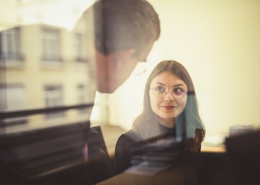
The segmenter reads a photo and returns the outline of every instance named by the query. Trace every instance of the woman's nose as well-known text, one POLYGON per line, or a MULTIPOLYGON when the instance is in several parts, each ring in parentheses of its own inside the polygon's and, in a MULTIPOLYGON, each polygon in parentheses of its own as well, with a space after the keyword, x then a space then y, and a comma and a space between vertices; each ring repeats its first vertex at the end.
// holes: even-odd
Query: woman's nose
POLYGON ((172 93, 170 92, 166 92, 165 97, 164 95, 164 100, 167 101, 173 101, 174 99, 174 97, 172 93))

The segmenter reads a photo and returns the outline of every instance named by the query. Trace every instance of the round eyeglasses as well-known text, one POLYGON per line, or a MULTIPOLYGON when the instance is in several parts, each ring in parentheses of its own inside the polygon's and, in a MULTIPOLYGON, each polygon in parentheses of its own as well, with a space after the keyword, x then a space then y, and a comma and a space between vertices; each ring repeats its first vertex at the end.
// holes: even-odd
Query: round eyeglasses
MULTIPOLYGON (((168 92, 168 89, 166 87, 162 86, 156 86, 158 87, 150 88, 153 92, 153 93, 156 97, 161 98, 165 96, 168 92)), ((176 99, 180 99, 184 97, 184 96, 189 92, 180 87, 174 87, 171 92, 171 93, 175 100, 176 99)))

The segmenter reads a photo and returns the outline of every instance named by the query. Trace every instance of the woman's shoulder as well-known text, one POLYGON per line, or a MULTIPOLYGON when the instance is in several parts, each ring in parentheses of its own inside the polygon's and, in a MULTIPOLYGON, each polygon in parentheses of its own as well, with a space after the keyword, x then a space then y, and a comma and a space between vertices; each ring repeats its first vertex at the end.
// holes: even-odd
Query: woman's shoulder
POLYGON ((132 130, 130 130, 120 136, 118 139, 117 143, 123 143, 121 144, 126 143, 132 143, 132 144, 141 142, 142 140, 140 136, 135 132, 132 130))

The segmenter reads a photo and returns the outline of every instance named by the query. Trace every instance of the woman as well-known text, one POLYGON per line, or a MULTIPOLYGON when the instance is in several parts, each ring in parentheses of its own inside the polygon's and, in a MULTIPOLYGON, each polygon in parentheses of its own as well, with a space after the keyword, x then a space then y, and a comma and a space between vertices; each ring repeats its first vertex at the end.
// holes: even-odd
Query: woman
POLYGON ((136 119, 133 124, 132 130, 131 130, 126 133, 121 135, 116 144, 115 157, 115 169, 117 174, 122 172, 131 166, 131 149, 140 144, 163 139, 165 135, 174 137, 178 140, 184 141, 184 145, 183 150, 187 160, 194 167, 194 173, 196 177, 196 181, 200 184, 203 182, 202 167, 200 157, 201 142, 203 141, 205 134, 205 130, 199 115, 197 101, 194 86, 191 77, 185 68, 178 62, 171 60, 163 61, 158 64, 151 73, 146 83, 144 95, 144 107, 143 111, 136 119))

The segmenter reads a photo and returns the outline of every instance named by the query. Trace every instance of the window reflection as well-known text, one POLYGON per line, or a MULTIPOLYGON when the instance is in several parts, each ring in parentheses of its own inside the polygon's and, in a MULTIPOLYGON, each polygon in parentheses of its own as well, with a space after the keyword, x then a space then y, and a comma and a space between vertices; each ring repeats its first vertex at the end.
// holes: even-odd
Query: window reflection
MULTIPOLYGON (((73 106, 91 104, 93 103, 96 89, 91 61, 90 53, 94 47, 94 41, 92 36, 88 35, 88 29, 91 29, 92 21, 84 13, 75 26, 73 30, 69 31, 64 28, 42 24, 34 24, 22 26, 0 31, 0 59, 1 63, 0 70, 0 112, 9 111, 16 111, 52 108, 63 106, 73 106)), ((40 113, 27 116, 11 118, 1 119, 0 134, 40 128, 89 120, 92 107, 87 108, 81 107, 68 110, 40 113)), ((106 115, 101 118, 97 117, 99 123, 106 122, 106 115)), ((98 109, 103 109, 101 105, 97 105, 98 109)))
POLYGON ((42 34, 43 53, 43 60, 50 61, 58 61, 60 60, 59 53, 60 53, 59 48, 59 41, 60 43, 59 36, 59 31, 54 29, 43 29, 42 34))
POLYGON ((12 63, 21 62, 22 58, 20 48, 20 29, 18 28, 11 28, 13 29, 6 30, 0 33, 0 55, 1 61, 5 60, 7 61, 7 65, 11 65, 12 63))
MULTIPOLYGON (((4 86, 0 86, 0 102, 1 100, 0 107, 0 111, 8 111, 23 110, 27 108, 28 104, 26 97, 26 94, 23 85, 15 84, 11 84, 13 85, 4 86)), ((5 120, 0 120, 0 123, 5 125, 7 126, 19 124, 27 123, 27 117, 25 116, 23 117, 11 118, 3 119, 5 120)))
MULTIPOLYGON (((62 104, 62 90, 61 86, 46 86, 45 89, 45 97, 46 107, 48 108, 61 106, 62 104)), ((47 118, 60 117, 63 115, 62 112, 50 112, 52 113, 47 113, 47 118)))
POLYGON ((78 33, 76 33, 75 36, 75 52, 76 58, 75 56, 76 61, 82 61, 83 59, 83 49, 82 51, 83 45, 82 34, 78 33))

